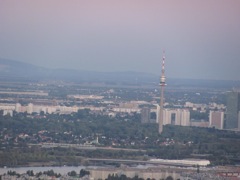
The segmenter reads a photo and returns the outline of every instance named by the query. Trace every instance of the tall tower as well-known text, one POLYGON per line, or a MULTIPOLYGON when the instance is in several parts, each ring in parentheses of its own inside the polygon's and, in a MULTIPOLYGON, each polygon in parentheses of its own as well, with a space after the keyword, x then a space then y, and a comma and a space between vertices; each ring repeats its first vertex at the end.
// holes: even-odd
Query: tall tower
POLYGON ((159 134, 161 134, 163 130, 163 112, 164 96, 164 88, 166 85, 165 68, 165 51, 163 51, 162 64, 162 68, 160 80, 161 95, 160 98, 160 106, 159 121, 158 120, 159 126, 159 134))

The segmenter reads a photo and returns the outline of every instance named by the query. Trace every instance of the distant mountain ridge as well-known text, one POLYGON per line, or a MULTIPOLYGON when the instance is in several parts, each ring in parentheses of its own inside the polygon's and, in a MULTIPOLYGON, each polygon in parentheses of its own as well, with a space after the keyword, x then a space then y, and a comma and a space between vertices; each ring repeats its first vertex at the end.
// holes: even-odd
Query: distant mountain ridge
POLYGON ((80 70, 68 69, 53 69, 42 67, 36 66, 31 64, 13 60, 11 60, 0 58, 0 75, 6 77, 14 77, 30 79, 35 80, 57 80, 80 81, 113 81, 136 82, 143 82, 141 81, 150 82, 156 80, 157 80, 157 76, 149 73, 135 72, 128 71, 124 72, 100 72, 80 70))
POLYGON ((40 73, 45 70, 47 69, 30 64, 17 61, 5 59, 0 58, 0 73, 2 74, 11 75, 18 75, 23 76, 30 75, 30 73, 34 73, 35 74, 40 73))
MULTIPOLYGON (((84 82, 103 82, 107 84, 115 84, 136 85, 140 85, 142 84, 156 86, 154 87, 159 88, 159 76, 150 73, 138 72, 127 71, 123 72, 99 72, 82 70, 66 69, 54 69, 36 66, 31 64, 18 61, 0 58, 0 80, 6 80, 23 81, 27 80, 34 81, 67 81, 79 83, 84 82)), ((185 87, 193 87, 200 88, 198 87, 223 88, 227 88, 240 87, 240 81, 217 80, 185 79, 167 78, 168 87, 178 87, 176 88, 185 87)))

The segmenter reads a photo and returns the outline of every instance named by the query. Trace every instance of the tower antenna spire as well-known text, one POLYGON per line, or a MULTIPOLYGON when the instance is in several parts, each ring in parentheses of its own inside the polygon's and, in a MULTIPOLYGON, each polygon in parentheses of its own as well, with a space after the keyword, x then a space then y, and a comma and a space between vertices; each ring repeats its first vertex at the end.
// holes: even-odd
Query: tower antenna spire
POLYGON ((160 96, 160 105, 159 120, 159 134, 161 134, 163 130, 163 113, 164 97, 164 88, 166 85, 165 69, 165 50, 163 50, 162 64, 162 68, 160 80, 161 95, 160 96))

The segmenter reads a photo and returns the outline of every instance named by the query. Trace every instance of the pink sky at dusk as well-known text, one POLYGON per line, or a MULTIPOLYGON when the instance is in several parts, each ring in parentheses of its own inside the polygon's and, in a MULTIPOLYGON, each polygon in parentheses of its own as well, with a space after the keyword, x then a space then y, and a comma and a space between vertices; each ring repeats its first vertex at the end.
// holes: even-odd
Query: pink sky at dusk
POLYGON ((166 49, 166 74, 171 77, 184 77, 218 79, 240 79, 239 69, 240 65, 240 0, 204 0, 200 1, 188 0, 165 0, 94 0, 90 1, 76 0, 48 0, 0 0, 0 57, 17 60, 51 68, 70 68, 101 71, 121 71, 125 70, 149 72, 159 74, 162 49, 166 49))

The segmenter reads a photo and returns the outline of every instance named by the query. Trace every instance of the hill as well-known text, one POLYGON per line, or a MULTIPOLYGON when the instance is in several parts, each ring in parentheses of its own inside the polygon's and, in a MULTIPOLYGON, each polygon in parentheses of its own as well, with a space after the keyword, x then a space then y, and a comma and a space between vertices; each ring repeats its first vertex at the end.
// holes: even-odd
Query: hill
POLYGON ((0 72, 1 80, 13 79, 32 80, 30 81, 39 80, 61 80, 79 82, 105 82, 109 83, 120 82, 130 83, 134 84, 142 82, 152 82, 157 80, 157 76, 152 74, 139 72, 100 72, 80 70, 68 69, 53 69, 42 67, 36 66, 28 63, 0 58, 0 72))
MULTIPOLYGON (((43 67, 41 67, 27 63, 11 60, 0 58, 0 81, 65 81, 79 83, 85 83, 83 82, 92 83, 103 83, 107 85, 135 85, 139 86, 144 85, 150 86, 158 88, 160 73, 159 76, 154 74, 141 72, 124 71, 120 72, 101 72, 81 70, 71 69, 54 69, 43 67)), ((213 80, 191 79, 185 79, 169 78, 168 76, 167 81, 168 87, 179 88, 184 88, 188 87, 195 88, 225 88, 230 89, 234 87, 240 87, 240 81, 220 80, 213 80)))

